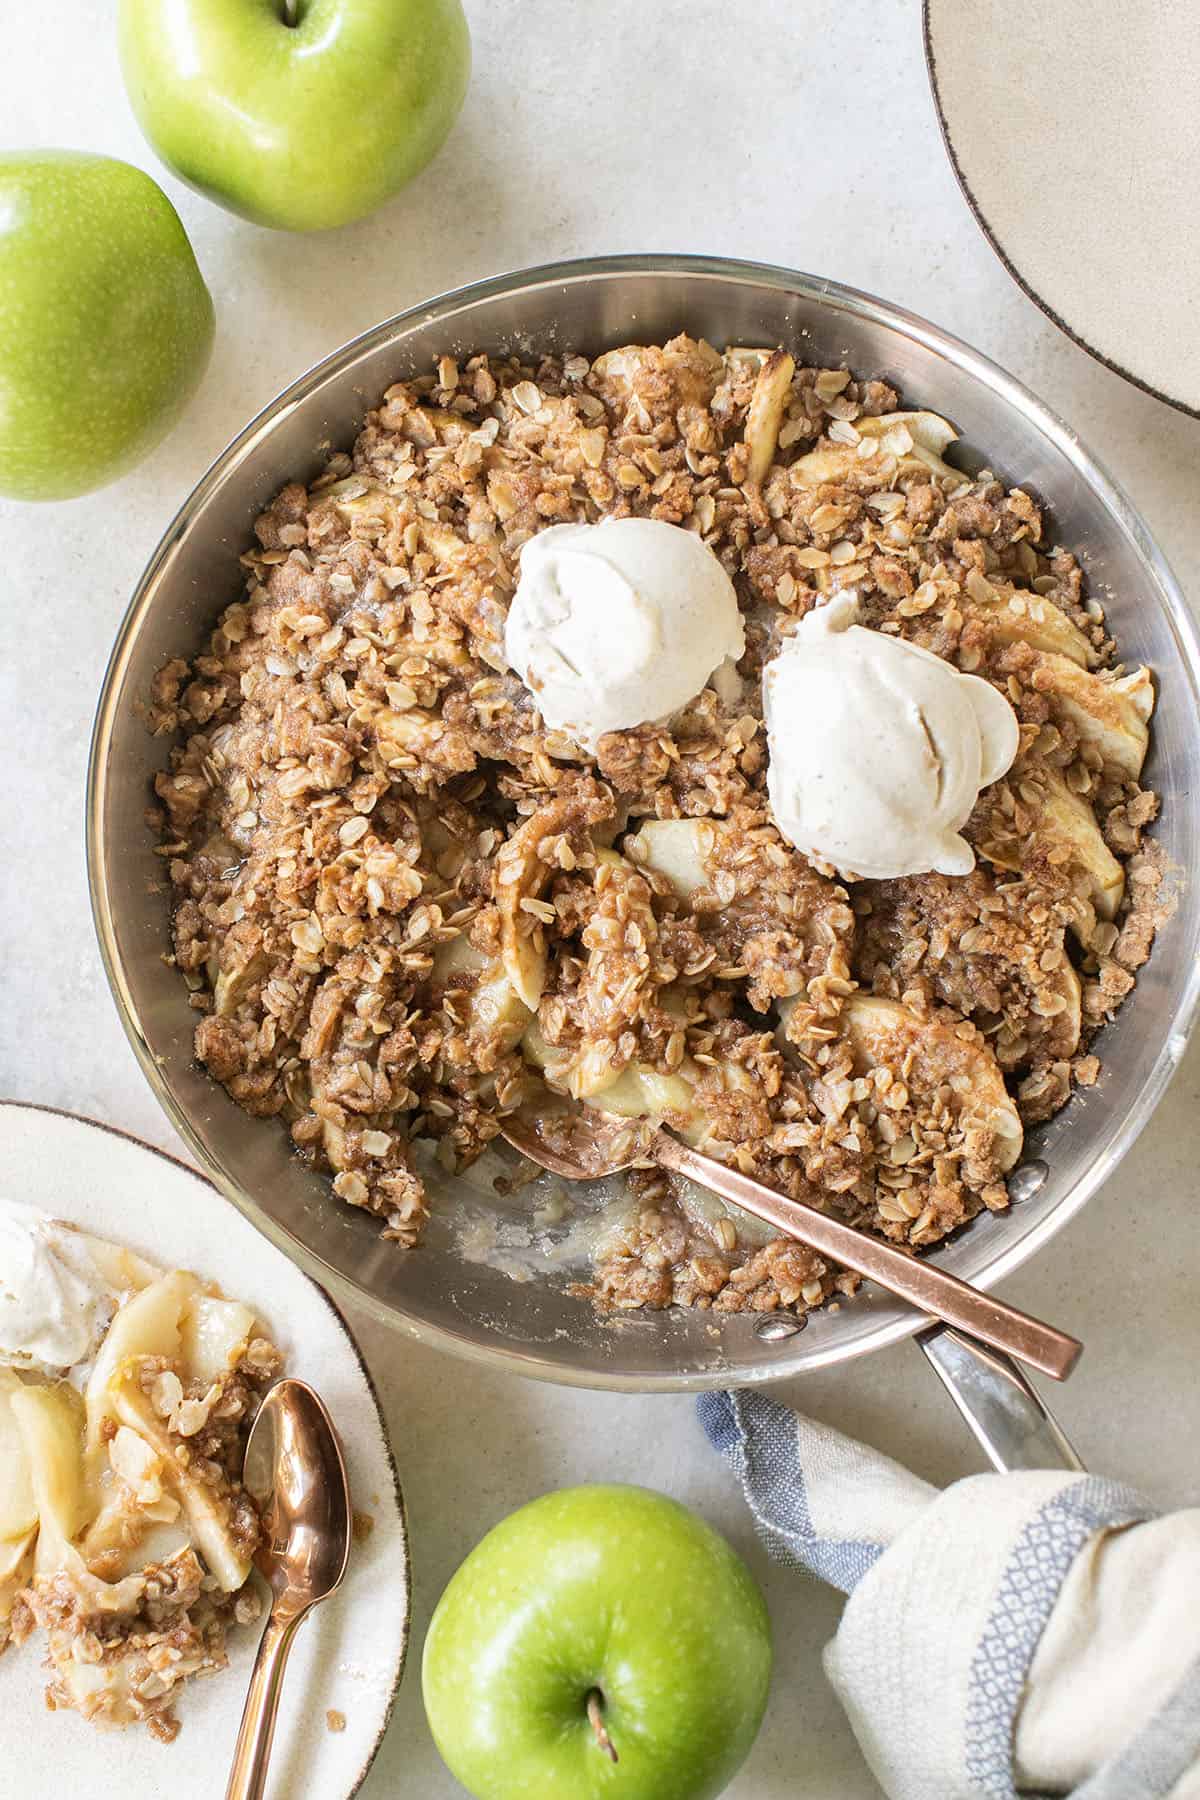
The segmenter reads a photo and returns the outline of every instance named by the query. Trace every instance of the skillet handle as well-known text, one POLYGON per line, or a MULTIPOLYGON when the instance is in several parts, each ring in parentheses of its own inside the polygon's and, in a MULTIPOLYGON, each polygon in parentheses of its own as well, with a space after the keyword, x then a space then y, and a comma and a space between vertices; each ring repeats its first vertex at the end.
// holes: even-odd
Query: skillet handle
POLYGON ((994 1467, 1002 1472, 1035 1469, 1083 1470, 1084 1465, 1046 1406, 1019 1368, 1006 1354, 987 1347, 948 1326, 937 1326, 920 1334, 916 1340, 963 1418, 994 1467))

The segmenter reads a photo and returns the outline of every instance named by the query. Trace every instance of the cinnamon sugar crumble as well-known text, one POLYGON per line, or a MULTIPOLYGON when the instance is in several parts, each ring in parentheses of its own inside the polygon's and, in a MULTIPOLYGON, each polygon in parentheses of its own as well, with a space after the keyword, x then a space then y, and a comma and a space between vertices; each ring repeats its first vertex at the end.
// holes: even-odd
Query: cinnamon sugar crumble
MULTIPOLYGON (((245 597, 226 609, 199 657, 171 662, 154 682, 152 728, 178 738, 153 811, 174 893, 174 957, 197 1013, 196 1056, 247 1112, 281 1121, 302 1154, 330 1170, 337 1196, 380 1217, 385 1237, 415 1245, 428 1211, 411 1144, 432 1137, 445 1168, 463 1167, 496 1136, 501 1115, 553 1087, 603 1108, 618 1078, 641 1082, 670 1122, 748 1173, 898 1243, 923 1249, 985 1208, 1000 1209, 1021 1132, 1098 1078, 1090 1040, 1128 992, 1164 911, 1162 865, 1145 831, 1157 813, 1112 691, 1116 652, 1072 553, 1047 543, 1034 498, 922 452, 886 383, 678 337, 668 345, 521 364, 476 356, 390 388, 349 455, 337 454, 311 488, 289 484, 256 523, 245 597), (965 830, 979 858, 972 875, 844 884, 783 841, 767 812, 761 666, 810 608, 845 587, 857 589, 863 622, 921 645, 1001 688, 1019 716, 1022 748, 1007 778, 984 791, 965 830), (698 531, 734 579, 748 630, 739 697, 707 689, 670 722, 606 736, 594 759, 544 726, 501 649, 521 544, 544 526, 634 513, 698 531), (700 879, 679 886, 642 830, 647 821, 691 821, 700 879)), ((696 1224, 664 1174, 640 1171, 638 1218, 595 1270, 594 1294, 603 1305, 802 1311, 855 1284, 809 1249, 784 1239, 756 1249, 739 1243, 731 1221, 696 1224)))
POLYGON ((225 1669, 227 1632, 260 1618, 263 1601, 248 1572, 262 1533, 258 1513, 241 1480, 246 1439, 263 1396, 282 1366, 278 1351, 263 1338, 254 1338, 216 1378, 195 1379, 178 1357, 132 1355, 125 1366, 129 1381, 139 1389, 157 1426, 157 1447, 124 1425, 101 1435, 111 1467, 95 1517, 74 1542, 56 1541, 56 1522, 42 1518, 24 1585, 9 1598, 1 1589, 0 1648, 24 1645, 39 1628, 44 1632, 51 1679, 45 1697, 49 1711, 73 1709, 101 1727, 143 1723, 154 1737, 169 1744, 181 1729, 173 1709, 187 1680, 225 1669), (143 1540, 164 1526, 186 1541, 161 1556, 144 1556, 143 1540), (239 1567, 234 1581, 224 1580, 210 1558, 219 1539, 239 1567), (205 1516, 198 1532, 193 1514, 200 1508, 205 1516), (195 1498, 183 1503, 184 1484, 195 1498), (186 1540, 195 1533, 200 1551, 186 1540))

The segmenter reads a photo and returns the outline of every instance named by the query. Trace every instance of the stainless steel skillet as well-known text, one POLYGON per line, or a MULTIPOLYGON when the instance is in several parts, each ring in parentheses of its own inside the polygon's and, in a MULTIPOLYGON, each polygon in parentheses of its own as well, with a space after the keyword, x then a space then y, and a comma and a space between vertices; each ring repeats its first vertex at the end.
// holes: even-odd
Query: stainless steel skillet
MULTIPOLYGON (((159 960, 166 941, 166 904, 143 815, 150 782, 168 747, 146 733, 139 714, 153 673, 179 650, 191 651, 241 584, 237 558, 256 514, 284 480, 316 473, 326 445, 351 443, 367 406, 397 377, 426 369, 437 353, 578 348, 593 353, 628 340, 659 340, 684 328, 718 343, 786 343, 801 358, 887 376, 907 398, 951 417, 962 434, 959 459, 1031 488, 1048 509, 1053 535, 1078 553, 1128 658, 1153 665, 1160 693, 1147 778, 1164 796, 1159 836, 1180 876, 1177 909, 1128 1003, 1102 1039, 1103 1079, 1030 1140, 1011 1211, 983 1217, 936 1254, 947 1269, 983 1286, 1002 1279, 1073 1219, 1145 1126, 1184 1050, 1200 997, 1200 894, 1186 878, 1200 855, 1200 644, 1176 581, 1135 508, 1070 430, 1004 371, 933 325, 867 295, 784 269, 696 257, 619 257, 545 267, 478 283, 408 311, 339 350, 282 394, 224 451, 173 520, 141 580, 117 640, 97 711, 88 792, 88 852, 93 904, 102 953, 125 1028, 158 1098, 208 1173, 257 1226, 335 1292, 425 1341, 512 1371, 573 1385, 632 1390, 692 1389, 775 1380, 881 1348, 919 1330, 919 1318, 876 1291, 813 1316, 803 1333, 777 1338, 764 1321, 696 1313, 603 1321, 567 1292, 568 1276, 518 1284, 500 1269, 467 1260, 452 1233, 408 1256, 379 1241, 370 1219, 331 1203, 325 1183, 290 1157, 284 1134, 245 1117, 191 1060, 192 1015, 177 977, 159 960)), ((944 1373, 960 1359, 945 1336, 933 1343, 944 1373)), ((976 1412, 997 1374, 975 1370, 976 1412)))

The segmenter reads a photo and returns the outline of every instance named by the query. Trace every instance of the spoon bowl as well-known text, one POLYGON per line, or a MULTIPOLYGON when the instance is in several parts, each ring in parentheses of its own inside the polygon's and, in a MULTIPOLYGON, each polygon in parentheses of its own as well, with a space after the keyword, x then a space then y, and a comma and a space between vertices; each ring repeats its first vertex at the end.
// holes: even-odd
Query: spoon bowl
POLYGON ((264 1533, 254 1560, 275 1595, 274 1610, 304 1611, 333 1593, 342 1582, 348 1563, 352 1526, 349 1486, 340 1444, 326 1407, 312 1388, 297 1379, 283 1379, 270 1390, 256 1418, 246 1445, 243 1481, 258 1508, 264 1533))

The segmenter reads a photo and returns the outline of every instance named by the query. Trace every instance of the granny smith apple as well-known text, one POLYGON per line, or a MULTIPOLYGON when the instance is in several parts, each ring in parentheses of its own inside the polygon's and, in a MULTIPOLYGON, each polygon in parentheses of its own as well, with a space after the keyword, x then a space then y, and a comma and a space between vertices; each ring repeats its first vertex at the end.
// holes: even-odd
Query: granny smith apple
POLYGON ((337 226, 375 210, 424 167, 443 143, 461 107, 470 74, 470 40, 461 0, 121 0, 118 18, 121 63, 133 109, 150 143, 177 174, 226 207, 260 224, 299 232, 337 226))
POLYGON ((720 1536, 683 1506, 637 1486, 585 1486, 549 1494, 514 1513, 484 1538, 455 1574, 437 1606, 424 1648, 423 1687, 427 1715, 438 1749, 458 1780, 479 1800, 706 1800, 726 1787, 752 1746, 765 1709, 771 1670, 770 1630, 763 1599, 744 1563, 720 1536))
POLYGON ((147 174, 118 160, 69 151, 0 152, 0 493, 21 499, 66 499, 107 483, 139 461, 174 423, 203 373, 213 343, 214 308, 182 224, 166 195, 147 174))

